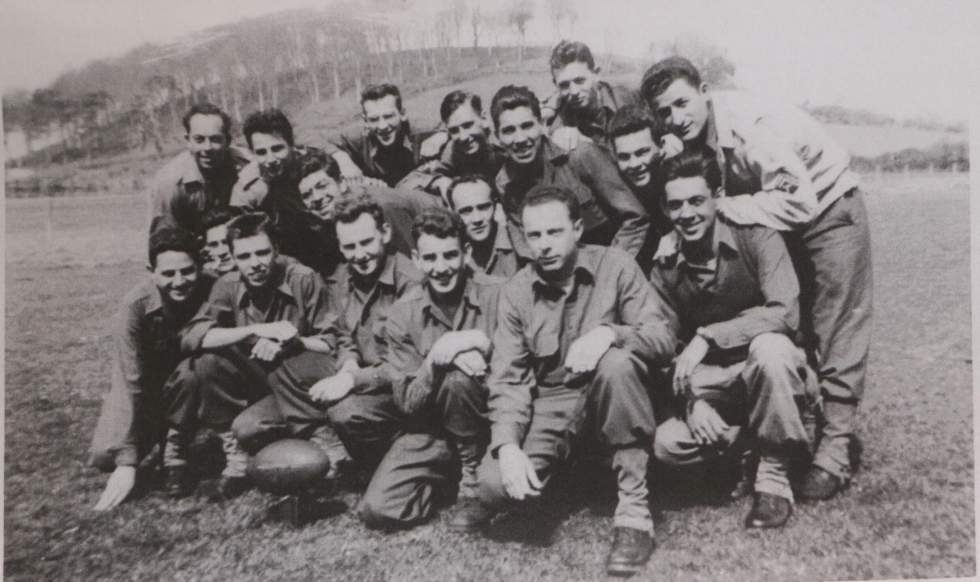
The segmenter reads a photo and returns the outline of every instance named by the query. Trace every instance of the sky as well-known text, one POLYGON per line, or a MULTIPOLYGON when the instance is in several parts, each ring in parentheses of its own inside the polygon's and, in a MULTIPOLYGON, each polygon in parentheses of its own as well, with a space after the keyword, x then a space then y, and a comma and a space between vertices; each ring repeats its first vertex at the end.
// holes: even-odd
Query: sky
MULTIPOLYGON (((868 109, 898 117, 931 116, 948 122, 965 120, 977 98, 976 78, 980 41, 975 25, 980 22, 980 4, 971 0, 745 0, 738 2, 695 0, 572 0, 580 16, 571 35, 590 44, 594 49, 641 57, 649 45, 693 36, 724 48, 737 68, 736 81, 740 86, 761 90, 795 103, 837 104, 868 109)), ((58 74, 97 58, 117 56, 144 42, 167 42, 214 25, 291 8, 325 5, 325 0, 244 0, 203 2, 195 0, 0 0, 0 84, 4 88, 39 88, 51 82, 58 74)), ((529 33, 529 42, 553 43, 555 36, 543 10, 544 0, 538 0, 538 10, 529 33)), ((430 7, 446 0, 388 0, 388 4, 430 7)))

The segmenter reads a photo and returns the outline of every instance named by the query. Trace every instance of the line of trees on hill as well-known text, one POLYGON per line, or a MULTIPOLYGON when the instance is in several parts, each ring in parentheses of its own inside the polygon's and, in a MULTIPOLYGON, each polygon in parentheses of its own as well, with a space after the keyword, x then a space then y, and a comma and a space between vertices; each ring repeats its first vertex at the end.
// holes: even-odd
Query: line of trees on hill
MULTIPOLYGON (((515 0, 493 5, 475 0, 447 0, 423 10, 414 5, 410 12, 399 0, 337 3, 324 10, 303 9, 214 27, 167 46, 143 45, 116 59, 98 61, 63 75, 47 88, 3 96, 5 128, 24 132, 29 152, 25 164, 61 162, 151 147, 162 153, 167 140, 182 133, 180 115, 194 102, 210 100, 229 112, 238 123, 252 109, 321 102, 352 90, 358 93, 369 80, 390 79, 408 89, 425 86, 437 77, 449 79, 511 64, 521 65, 535 51, 525 48, 528 24, 542 11, 532 0, 515 0)), ((571 0, 540 0, 556 35, 572 32, 577 16, 571 0)))
POLYGON ((924 116, 901 120, 887 115, 867 110, 842 107, 838 105, 816 106, 803 105, 809 113, 822 122, 846 125, 877 126, 898 126, 915 129, 961 133, 966 131, 966 121, 950 124, 924 116))

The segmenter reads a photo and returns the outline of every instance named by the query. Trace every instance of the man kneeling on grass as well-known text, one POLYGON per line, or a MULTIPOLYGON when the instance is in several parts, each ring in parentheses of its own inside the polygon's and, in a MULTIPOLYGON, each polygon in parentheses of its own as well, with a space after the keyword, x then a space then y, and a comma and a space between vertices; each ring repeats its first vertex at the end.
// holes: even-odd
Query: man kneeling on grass
POLYGON ((716 204, 720 179, 717 165, 699 152, 686 152, 665 162, 663 172, 665 187, 664 209, 675 229, 664 238, 654 260, 650 283, 659 295, 672 326, 686 346, 675 361, 673 380, 674 392, 686 401, 684 421, 676 417, 661 424, 656 431, 655 454, 660 461, 677 465, 699 463, 732 445, 739 424, 749 431, 760 460, 755 475, 755 499, 744 525, 749 528, 780 527, 788 520, 794 506, 788 471, 791 458, 805 447, 809 440, 798 407, 807 405, 816 389, 815 375, 808 369, 804 352, 791 341, 799 322, 799 287, 790 256, 779 233, 763 226, 735 226, 718 216, 716 204))
POLYGON ((106 396, 91 447, 91 464, 103 470, 114 471, 94 509, 108 510, 123 502, 135 486, 137 466, 156 444, 164 446, 165 491, 176 498, 187 493, 184 476, 186 460, 182 443, 190 440, 197 411, 182 393, 192 385, 186 381, 193 372, 191 360, 182 360, 178 332, 198 309, 210 292, 213 279, 202 273, 198 258, 201 247, 192 233, 170 225, 161 225, 150 235, 148 268, 150 277, 127 294, 117 316, 113 337, 114 350, 110 392, 106 396))
POLYGON ((332 461, 347 458, 344 448, 329 428, 352 420, 347 406, 335 405, 326 411, 312 402, 306 392, 314 382, 356 365, 358 357, 347 332, 328 308, 328 294, 319 275, 308 267, 278 255, 269 217, 262 213, 241 215, 228 224, 228 242, 237 270, 221 277, 215 284, 207 301, 183 330, 181 340, 184 350, 201 353, 195 360, 195 368, 201 381, 200 394, 205 412, 203 420, 221 433, 228 461, 214 499, 232 498, 246 489, 245 468, 247 458, 241 446, 254 450, 278 436, 291 435, 312 440, 323 448, 332 461), (234 420, 234 434, 228 430, 234 420))
POLYGON ((458 494, 464 504, 476 496, 476 470, 487 444, 486 402, 487 394, 485 380, 501 279, 472 272, 465 265, 464 227, 456 216, 444 208, 425 210, 412 227, 417 249, 412 255, 425 276, 425 283, 405 293, 390 309, 385 331, 388 349, 386 359, 397 404, 406 416, 406 427, 379 466, 361 502, 360 514, 367 524, 377 527, 408 527, 432 517, 437 499, 453 489, 456 460, 462 468, 458 494))
POLYGON ((618 477, 619 501, 614 514, 615 536, 606 566, 611 575, 639 572, 653 551, 653 523, 648 504, 647 470, 651 445, 656 428, 653 405, 647 390, 649 367, 666 364, 674 353, 674 337, 661 315, 658 301, 633 258, 620 249, 577 244, 583 232, 583 221, 576 197, 560 187, 540 186, 531 189, 523 200, 522 223, 534 262, 517 273, 502 289, 488 381, 491 445, 479 468, 479 503, 470 504, 456 516, 457 527, 474 529, 488 522, 508 501, 521 501, 538 496, 559 464, 568 460, 575 439, 590 436, 612 451, 612 465, 618 477))

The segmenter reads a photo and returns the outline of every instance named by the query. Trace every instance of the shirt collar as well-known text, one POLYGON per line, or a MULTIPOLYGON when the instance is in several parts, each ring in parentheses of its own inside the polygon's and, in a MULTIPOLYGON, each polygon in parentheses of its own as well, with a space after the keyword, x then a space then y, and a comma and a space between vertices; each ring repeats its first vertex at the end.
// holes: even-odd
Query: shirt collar
POLYGON ((496 233, 494 243, 494 250, 514 251, 514 247, 507 225, 505 221, 496 221, 496 233))
MULTIPOLYGON (((681 239, 675 230, 662 237, 653 259, 656 263, 676 258, 676 266, 688 262, 682 251, 681 239)), ((719 256, 722 246, 737 254, 738 249, 731 226, 718 216, 713 227, 713 248, 715 257, 719 256)))
MULTIPOLYGON (((382 268, 382 272, 378 275, 377 283, 393 288, 397 287, 396 275, 398 271, 396 263, 399 259, 398 253, 388 252, 385 257, 385 262, 382 268)), ((347 271, 347 283, 348 289, 354 289, 354 275, 349 264, 345 264, 347 271)))
MULTIPOLYGON (((372 160, 376 158, 381 149, 381 147, 370 133, 366 133, 365 137, 365 141, 367 145, 367 149, 368 157, 372 160)), ((399 131, 402 133, 401 147, 409 151, 413 151, 413 144, 411 138, 409 126, 404 123, 399 131)))
POLYGON ((160 291, 152 281, 148 281, 147 300, 145 307, 146 314, 151 314, 158 311, 162 311, 164 307, 163 299, 161 295, 160 291))
MULTIPOLYGON (((575 281, 595 281, 600 255, 600 249, 590 248, 589 246, 579 245, 577 250, 576 265, 573 271, 575 281)), ((532 285, 538 289, 557 289, 556 285, 544 279, 540 274, 537 268, 532 266, 531 270, 532 276, 532 285)))
MULTIPOLYGON (((477 275, 468 267, 464 267, 464 271, 460 272, 465 274, 464 290, 462 294, 462 303, 459 309, 467 309, 471 308, 479 310, 480 308, 479 294, 474 279, 477 275)), ((441 310, 435 303, 432 298, 432 294, 428 282, 422 286, 422 310, 427 316, 441 319, 441 315, 434 315, 435 312, 441 314, 441 310)))
POLYGON ((180 168, 180 182, 184 184, 197 183, 203 183, 204 179, 203 175, 193 154, 189 151, 185 150, 182 154, 182 158, 180 168))

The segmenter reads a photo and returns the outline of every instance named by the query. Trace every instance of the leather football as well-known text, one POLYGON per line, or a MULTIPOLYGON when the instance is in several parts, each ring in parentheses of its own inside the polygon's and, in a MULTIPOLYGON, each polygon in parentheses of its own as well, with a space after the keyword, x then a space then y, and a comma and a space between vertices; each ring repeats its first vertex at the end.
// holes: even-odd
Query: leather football
POLYGON ((249 460, 247 474, 250 480, 259 488, 270 493, 285 494, 296 492, 314 484, 326 474, 330 466, 329 458, 320 448, 307 440, 295 439, 283 439, 267 445, 249 460))

